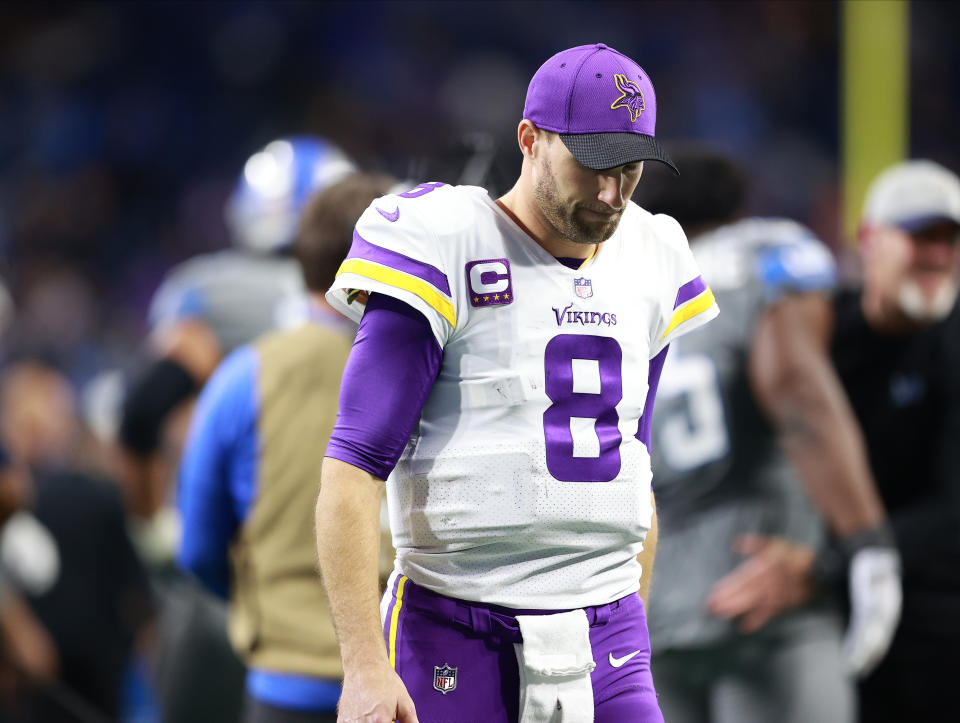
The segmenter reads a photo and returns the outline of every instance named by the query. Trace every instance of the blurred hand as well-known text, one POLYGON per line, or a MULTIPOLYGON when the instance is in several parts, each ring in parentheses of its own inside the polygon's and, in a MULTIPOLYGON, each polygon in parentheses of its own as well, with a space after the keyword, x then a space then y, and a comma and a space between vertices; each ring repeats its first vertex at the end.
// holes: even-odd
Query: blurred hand
POLYGON ((811 597, 814 587, 811 575, 814 553, 811 548, 782 538, 756 535, 743 535, 735 542, 735 550, 748 558, 716 583, 707 598, 707 608, 714 615, 727 619, 740 618, 739 629, 745 633, 756 631, 778 614, 802 604, 811 597))
POLYGON ((346 674, 338 707, 338 723, 391 723, 396 720, 400 723, 418 723, 415 707, 401 679, 389 665, 363 668, 360 672, 346 674))
POLYGON ((60 665, 59 654, 52 637, 18 593, 9 589, 4 595, 0 608, 0 628, 4 640, 4 655, 19 674, 25 677, 30 684, 48 683, 57 679, 60 665))
POLYGON ((887 652, 898 624, 902 605, 902 594, 899 553, 894 549, 886 547, 864 547, 857 551, 851 559, 849 571, 850 621, 843 643, 843 652, 850 672, 862 678, 875 668, 887 652))

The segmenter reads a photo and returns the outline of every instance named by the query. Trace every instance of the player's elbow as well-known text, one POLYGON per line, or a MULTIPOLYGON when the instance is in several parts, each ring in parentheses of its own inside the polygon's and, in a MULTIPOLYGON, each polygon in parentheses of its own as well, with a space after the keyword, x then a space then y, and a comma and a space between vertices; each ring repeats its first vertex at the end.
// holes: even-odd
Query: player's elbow
POLYGON ((364 470, 332 457, 325 457, 323 461, 320 486, 315 511, 315 520, 318 549, 344 533, 354 534, 370 524, 379 525, 379 509, 383 488, 383 482, 364 470))

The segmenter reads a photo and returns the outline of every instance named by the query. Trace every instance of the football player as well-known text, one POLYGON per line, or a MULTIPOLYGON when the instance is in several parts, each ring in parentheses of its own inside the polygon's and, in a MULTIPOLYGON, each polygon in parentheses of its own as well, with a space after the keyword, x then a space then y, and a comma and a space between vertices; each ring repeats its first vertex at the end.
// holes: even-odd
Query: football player
POLYGON ((639 202, 652 210, 674 213, 689 235, 694 256, 726 313, 705 331, 675 343, 662 376, 653 433, 654 478, 659 508, 660 573, 651 595, 651 633, 658 686, 666 719, 672 721, 854 721, 855 697, 850 671, 862 674, 877 664, 888 646, 899 615, 900 583, 892 532, 872 482, 861 433, 830 360, 831 292, 837 278, 833 256, 806 227, 782 218, 738 218, 746 187, 745 174, 732 160, 706 150, 682 154, 683 178, 659 175, 638 191, 639 202), (853 588, 853 613, 845 642, 838 605, 829 585, 849 568, 854 577, 867 575, 873 582, 853 588), (824 540, 821 518, 811 500, 824 512, 840 542, 835 549, 824 540))
POLYGON ((361 324, 342 381, 338 422, 326 452, 317 511, 318 552, 341 644, 345 675, 339 718, 345 721, 662 721, 649 668, 650 653, 639 579, 651 574, 653 506, 650 492, 649 425, 657 379, 670 342, 716 317, 718 310, 675 220, 650 214, 629 201, 647 160, 672 164, 655 137, 656 101, 650 77, 634 61, 601 43, 564 50, 546 61, 531 79, 517 137, 523 161, 517 184, 497 201, 480 188, 429 183, 377 200, 358 221, 351 250, 327 298, 361 324), (379 612, 377 581, 378 501, 386 484, 397 563, 379 612), (646 541, 646 565, 636 560, 646 541))

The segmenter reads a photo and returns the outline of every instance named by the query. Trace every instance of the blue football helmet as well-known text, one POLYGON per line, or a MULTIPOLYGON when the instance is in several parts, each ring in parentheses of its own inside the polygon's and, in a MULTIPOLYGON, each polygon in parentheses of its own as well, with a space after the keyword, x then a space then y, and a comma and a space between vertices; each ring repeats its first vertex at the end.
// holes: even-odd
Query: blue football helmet
POLYGON ((226 204, 225 217, 232 241, 236 245, 256 252, 267 253, 279 251, 289 246, 294 240, 302 210, 312 194, 337 181, 356 170, 354 163, 337 146, 321 138, 304 136, 276 139, 247 159, 237 185, 226 204))

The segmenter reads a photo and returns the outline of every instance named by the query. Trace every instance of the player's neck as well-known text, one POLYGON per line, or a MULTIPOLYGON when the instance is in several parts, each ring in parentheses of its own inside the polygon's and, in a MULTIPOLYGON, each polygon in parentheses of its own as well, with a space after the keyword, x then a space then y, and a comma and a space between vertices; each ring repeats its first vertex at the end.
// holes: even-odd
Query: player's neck
POLYGON ((571 258, 586 259, 595 252, 598 244, 582 244, 573 242, 560 236, 542 216, 531 199, 530 194, 524 194, 518 190, 519 183, 495 202, 499 207, 528 235, 555 258, 571 258))

